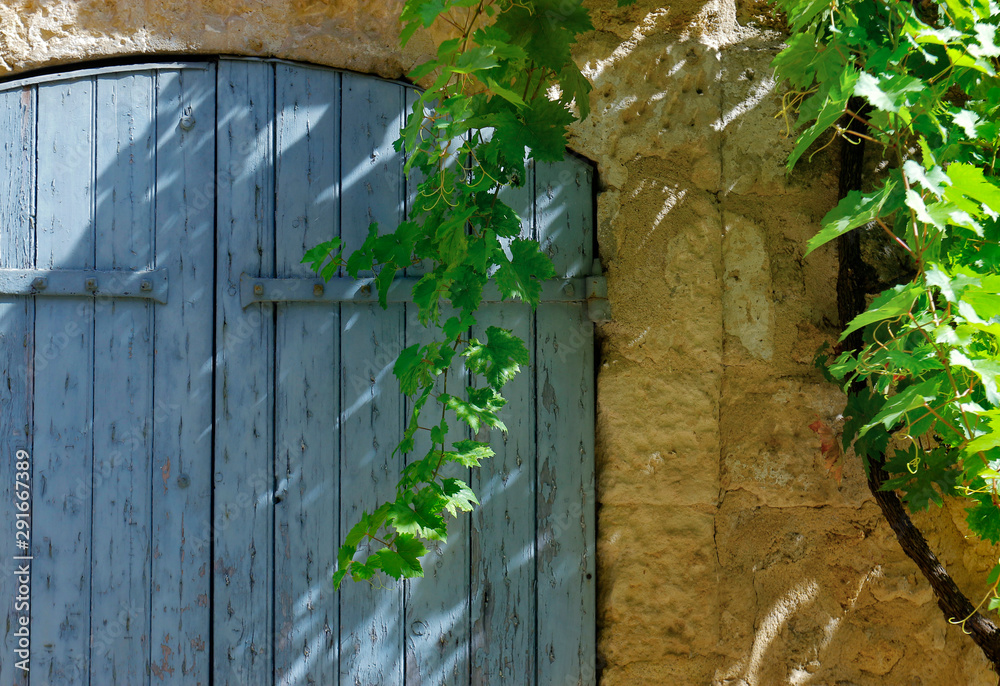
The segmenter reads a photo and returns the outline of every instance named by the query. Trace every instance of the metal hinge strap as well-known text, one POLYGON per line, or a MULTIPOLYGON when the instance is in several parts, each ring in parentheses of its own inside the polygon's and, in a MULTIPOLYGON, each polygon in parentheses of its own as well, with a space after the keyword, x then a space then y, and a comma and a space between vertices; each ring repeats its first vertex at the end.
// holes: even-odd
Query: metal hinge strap
POLYGON ((34 270, 0 269, 0 297, 17 296, 130 298, 147 299, 163 304, 167 304, 168 288, 168 274, 166 269, 145 271, 105 270, 74 270, 68 269, 34 270))
MULTIPOLYGON (((347 277, 335 277, 326 282, 319 278, 261 278, 242 274, 240 283, 241 303, 244 308, 256 303, 281 302, 368 303, 378 303, 378 294, 373 278, 355 280, 347 277)), ((607 321, 608 306, 606 280, 602 275, 589 277, 557 278, 542 283, 541 303, 587 303, 592 321, 607 321)), ((397 277, 390 288, 387 299, 388 303, 413 303, 412 290, 420 277, 397 277)), ((482 303, 498 303, 504 302, 496 285, 490 282, 484 290, 482 303)))

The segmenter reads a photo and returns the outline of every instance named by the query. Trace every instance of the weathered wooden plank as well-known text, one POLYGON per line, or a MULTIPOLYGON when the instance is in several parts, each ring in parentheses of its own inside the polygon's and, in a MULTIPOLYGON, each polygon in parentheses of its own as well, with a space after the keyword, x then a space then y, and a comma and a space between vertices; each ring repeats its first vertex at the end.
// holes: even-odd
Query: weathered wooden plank
POLYGON ((213 317, 215 251, 215 108, 216 74, 214 65, 206 70, 170 70, 157 73, 156 147, 156 267, 169 269, 172 282, 169 302, 155 307, 155 347, 153 432, 153 545, 151 610, 151 670, 154 683, 170 686, 208 686, 212 669, 209 661, 212 521, 211 500, 212 487, 213 317), (196 122, 188 131, 178 125, 188 106, 196 122))
MULTIPOLYGON (((27 512, 17 509, 17 503, 28 502, 17 495, 30 493, 32 443, 30 430, 32 409, 32 373, 34 304, 27 298, 0 299, 0 408, 0 497, 5 506, 0 522, 0 535, 11 547, 7 557, 30 555, 30 549, 14 550, 15 543, 30 543, 27 512), (21 479, 26 486, 18 487, 18 463, 25 456, 28 462, 27 479, 21 479)), ((25 88, 0 93, 0 228, 0 268, 29 268, 34 266, 35 239, 33 222, 35 187, 35 89, 25 88)), ((0 646, 4 659, 0 661, 0 685, 24 686, 28 681, 28 673, 15 664, 27 658, 24 645, 17 645, 31 630, 21 624, 20 618, 30 619, 25 597, 18 599, 20 583, 14 571, 30 562, 8 560, 2 566, 6 571, 0 578, 0 593, 3 625, 0 646)))
MULTIPOLYGON (((90 679, 92 683, 149 683, 149 623, 151 506, 151 422, 153 383, 152 303, 103 298, 96 302, 94 378, 102 390, 94 396, 94 515, 93 547, 90 679)), ((149 72, 97 78, 96 197, 96 267, 111 269, 145 269, 153 265, 154 109, 153 73, 149 72)))
MULTIPOLYGON (((595 585, 594 576, 594 444, 593 328, 583 307, 545 303, 537 309, 537 515, 538 615, 538 684, 596 684, 595 585)), ((553 260, 558 274, 586 274, 593 261, 593 226, 590 169, 577 160, 569 159, 560 163, 539 165, 536 171, 536 220, 539 240, 553 260)))
POLYGON ((206 61, 177 61, 171 62, 155 61, 147 63, 131 63, 115 65, 104 65, 92 68, 75 68, 71 70, 31 76, 19 79, 5 80, 0 86, 0 91, 15 90, 52 82, 77 80, 117 73, 166 69, 205 70, 214 69, 214 65, 206 61))
POLYGON ((273 572, 273 305, 255 305, 243 311, 239 301, 239 280, 241 272, 270 276, 274 268, 274 181, 273 166, 274 66, 268 63, 221 60, 218 69, 218 144, 216 360, 215 545, 213 572, 214 684, 267 684, 273 676, 272 576, 273 572))
MULTIPOLYGON (((404 306, 391 304, 385 312, 377 305, 342 305, 341 342, 341 491, 340 540, 366 509, 370 513, 377 504, 393 497, 402 459, 391 454, 401 434, 404 407, 391 369, 404 343, 404 306)), ((341 189, 342 233, 349 252, 360 246, 370 222, 379 221, 382 230, 393 231, 403 215, 404 189, 401 158, 393 149, 393 141, 398 137, 404 97, 402 86, 346 73, 342 76, 341 189)), ((355 686, 397 686, 403 682, 402 583, 370 584, 347 582, 340 590, 340 684, 355 686)))
POLYGON ((593 172, 587 163, 569 155, 561 162, 539 164, 535 172, 536 186, 536 221, 539 241, 543 250, 551 257, 558 276, 590 276, 594 255, 593 172))
MULTIPOLYGON (((503 393, 508 402, 500 414, 508 433, 493 432, 490 441, 496 455, 473 474, 473 489, 481 498, 481 505, 475 513, 471 544, 472 596, 472 684, 479 685, 534 683, 536 668, 535 607, 535 496, 534 313, 528 305, 511 303, 502 305, 486 305, 480 311, 474 335, 483 338, 489 325, 509 329, 526 342, 533 362, 505 386, 503 393)), ((534 170, 530 168, 525 187, 505 191, 500 198, 518 212, 522 219, 522 237, 534 238, 534 170)))
MULTIPOLYGON (((326 303, 293 303, 277 305, 276 373, 275 620, 275 682, 284 686, 335 684, 338 672, 339 605, 331 583, 338 545, 339 475, 339 306, 326 303)), ((309 266, 300 263, 307 249, 339 235, 339 192, 340 76, 336 72, 280 64, 276 66, 276 230, 277 274, 282 277, 314 275, 309 266)))
MULTIPOLYGON (((72 686, 89 682, 92 547, 93 421, 93 354, 94 302, 89 300, 63 299, 36 302, 36 345, 46 353, 44 365, 36 354, 34 411, 37 430, 34 437, 35 497, 33 505, 32 636, 31 679, 72 686)), ((37 267, 42 268, 92 268, 94 264, 93 202, 94 81, 89 79, 38 87, 37 267)))

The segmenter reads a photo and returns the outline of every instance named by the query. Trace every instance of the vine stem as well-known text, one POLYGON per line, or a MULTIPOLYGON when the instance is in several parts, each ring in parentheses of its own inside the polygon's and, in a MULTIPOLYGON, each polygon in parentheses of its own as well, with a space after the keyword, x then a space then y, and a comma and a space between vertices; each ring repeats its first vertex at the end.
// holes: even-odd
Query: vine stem
POLYGON ((880 218, 876 218, 875 221, 883 230, 887 235, 912 256, 914 256, 914 253, 906 243, 892 232, 884 223, 880 218))
POLYGON ((959 588, 945 568, 930 548, 922 534, 913 523, 894 492, 881 490, 888 478, 882 460, 869 464, 868 486, 885 518, 895 534, 902 549, 915 564, 931 586, 937 598, 937 604, 948 620, 964 621, 965 629, 996 670, 1000 674, 1000 629, 990 620, 981 614, 959 588))
MULTIPOLYGON (((441 449, 442 455, 439 456, 437 464, 430 480, 431 483, 436 482, 440 470, 443 464, 443 455, 445 448, 444 437, 442 437, 441 449)), ((448 375, 451 368, 447 368, 442 373, 443 379, 442 394, 447 394, 448 375)), ((441 417, 441 423, 443 423, 446 415, 447 408, 446 404, 442 404, 441 417)), ((452 347, 453 352, 456 352, 461 339, 455 341, 452 347)))

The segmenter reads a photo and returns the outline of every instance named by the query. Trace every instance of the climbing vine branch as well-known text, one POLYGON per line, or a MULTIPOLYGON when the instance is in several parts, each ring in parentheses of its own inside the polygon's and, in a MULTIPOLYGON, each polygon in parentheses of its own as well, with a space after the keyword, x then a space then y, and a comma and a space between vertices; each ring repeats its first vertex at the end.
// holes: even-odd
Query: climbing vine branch
POLYGON ((901 506, 917 512, 948 499, 965 502, 969 531, 992 544, 1000 543, 1000 213, 1000 186, 995 171, 1000 103, 998 6, 990 0, 946 0, 916 3, 879 0, 777 0, 790 19, 791 37, 773 64, 794 95, 785 96, 783 114, 797 111, 800 134, 787 163, 789 170, 829 130, 849 143, 874 143, 889 167, 868 188, 854 187, 823 220, 821 230, 809 243, 809 252, 837 239, 845 261, 843 238, 870 225, 904 250, 912 273, 848 315, 839 350, 819 357, 825 372, 848 392, 843 445, 862 457, 871 489, 905 550, 929 580, 947 617, 970 633, 996 667, 1000 667, 1000 630, 979 611, 1000 608, 999 565, 989 575, 987 597, 975 607, 952 581, 901 506))
POLYGON ((420 576, 427 542, 447 540, 447 517, 472 509, 478 498, 463 480, 443 476, 449 463, 474 468, 494 454, 487 441, 467 439, 450 441, 454 424, 465 424, 475 436, 483 429, 505 429, 497 414, 505 403, 500 390, 529 359, 526 343, 506 329, 487 327, 484 341, 471 336, 487 281, 492 279, 505 299, 519 299, 537 306, 543 280, 555 275, 553 266, 536 241, 521 238, 521 219, 500 197, 502 189, 523 186, 530 161, 558 161, 564 158, 567 125, 587 115, 589 86, 569 54, 577 35, 593 28, 579 0, 407 0, 402 11, 401 44, 436 23, 452 33, 439 46, 435 57, 411 71, 410 78, 430 85, 417 97, 395 148, 406 156, 405 171, 411 180, 420 180, 406 219, 390 231, 372 223, 366 240, 346 259, 339 239, 315 247, 303 260, 328 279, 342 266, 355 278, 363 271, 374 271, 381 305, 386 306, 388 291, 398 271, 419 266, 423 273, 412 290, 420 321, 433 332, 433 341, 404 348, 393 368, 402 392, 411 398, 409 419, 394 453, 407 459, 393 499, 362 513, 340 548, 334 582, 338 588, 348 574, 355 580, 371 580, 379 571, 393 578, 420 576), (460 361, 477 382, 457 390, 448 370, 460 361), (417 431, 429 433, 428 450, 417 452, 417 431), (425 420, 433 406, 439 407, 431 425, 425 420))

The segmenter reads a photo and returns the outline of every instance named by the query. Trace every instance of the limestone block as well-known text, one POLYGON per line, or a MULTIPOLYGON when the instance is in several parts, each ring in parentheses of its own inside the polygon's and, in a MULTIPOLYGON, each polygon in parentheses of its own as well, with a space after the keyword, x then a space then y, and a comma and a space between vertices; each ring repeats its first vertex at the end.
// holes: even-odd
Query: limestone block
POLYGON ((602 458, 598 486, 603 501, 618 504, 661 504, 714 506, 718 496, 717 468, 714 463, 719 449, 717 439, 717 381, 702 373, 685 373, 666 378, 651 376, 637 366, 613 365, 600 379, 598 393, 610 401, 601 405, 598 417, 598 440, 602 458))
MULTIPOLYGON (((711 652, 718 635, 718 616, 714 601, 718 580, 717 563, 712 544, 714 529, 712 511, 668 505, 632 507, 608 505, 601 508, 601 539, 598 550, 598 574, 603 580, 599 601, 602 630, 599 639, 599 650, 608 664, 623 665, 635 662, 655 662, 665 665, 695 653, 703 655, 711 652)), ((687 673, 697 673, 695 667, 687 673)))
POLYGON ((772 507, 847 505, 857 506, 870 497, 860 462, 850 452, 842 461, 843 477, 840 482, 829 472, 821 450, 824 437, 809 426, 818 420, 837 433, 840 425, 837 417, 843 405, 843 398, 838 389, 809 377, 758 380, 756 384, 739 387, 736 382, 727 385, 728 392, 720 409, 723 420, 723 459, 720 477, 723 490, 745 489, 772 507))

